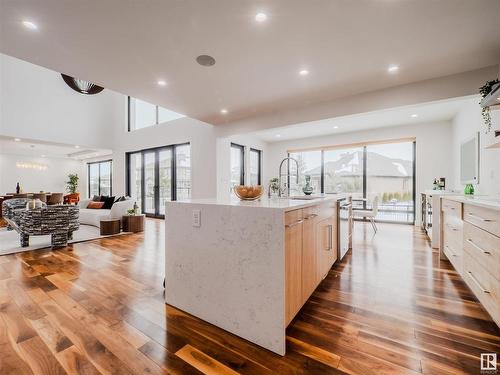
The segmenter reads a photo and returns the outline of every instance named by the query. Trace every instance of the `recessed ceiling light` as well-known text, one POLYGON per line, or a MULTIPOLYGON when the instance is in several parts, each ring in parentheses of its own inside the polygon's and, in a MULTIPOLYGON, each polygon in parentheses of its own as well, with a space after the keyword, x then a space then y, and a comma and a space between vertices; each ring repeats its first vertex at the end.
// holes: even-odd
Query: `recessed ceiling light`
POLYGON ((302 76, 307 76, 309 73, 309 71, 305 69, 304 69, 300 71, 299 70, 299 74, 302 76))
POLYGON ((255 17, 255 20, 258 22, 263 22, 267 20, 267 15, 264 13, 257 13, 255 17))
POLYGON ((418 114, 412 114, 411 117, 413 118, 417 118, 418 116, 418 114))
POLYGON ((276 134, 275 137, 280 138, 281 136, 281 134, 276 134))
POLYGON ((497 100, 500 101, 500 97, 498 97, 497 100))
POLYGON ((220 112, 222 114, 227 114, 228 112, 228 110, 226 109, 221 109, 220 112))
POLYGON ((20 142, 22 140, 19 138, 14 138, 15 143, 16 142, 20 142))
POLYGON ((338 129, 338 126, 335 126, 332 128, 337 129, 338 129))
POLYGON ((38 28, 38 26, 34 23, 30 21, 28 21, 26 20, 21 23, 28 29, 33 30, 37 30, 38 28))
POLYGON ((45 155, 41 155, 42 158, 45 158, 47 156, 45 155))
POLYGON ((159 86, 166 86, 167 84, 168 83, 164 80, 158 80, 157 83, 159 86))
POLYGON ((387 70, 390 73, 394 73, 398 72, 399 68, 399 66, 397 65, 390 65, 387 70))
POLYGON ((75 145, 75 148, 78 149, 81 147, 79 145, 75 145))

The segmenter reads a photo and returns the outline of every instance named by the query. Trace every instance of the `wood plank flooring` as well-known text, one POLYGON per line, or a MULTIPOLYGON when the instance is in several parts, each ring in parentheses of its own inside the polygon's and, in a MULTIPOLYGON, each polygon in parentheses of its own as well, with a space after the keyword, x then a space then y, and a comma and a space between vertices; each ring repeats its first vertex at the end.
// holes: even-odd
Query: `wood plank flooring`
POLYGON ((430 249, 421 231, 410 226, 381 224, 375 238, 370 226, 356 223, 354 250, 333 268, 287 330, 287 356, 281 357, 225 332, 163 303, 164 243, 163 221, 147 219, 145 233, 120 236, 72 245, 59 251, 41 250, 0 257, 0 374, 194 374, 340 374, 479 374, 479 355, 484 352, 500 352, 500 332, 448 262, 438 260, 438 254, 430 249))

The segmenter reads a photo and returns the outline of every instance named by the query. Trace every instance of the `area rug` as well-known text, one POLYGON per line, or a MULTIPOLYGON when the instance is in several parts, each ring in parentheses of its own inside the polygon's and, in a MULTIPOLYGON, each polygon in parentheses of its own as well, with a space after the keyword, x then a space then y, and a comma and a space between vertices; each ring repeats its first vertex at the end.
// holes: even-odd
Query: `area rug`
MULTIPOLYGON (((19 234, 15 230, 9 231, 5 228, 0 228, 0 255, 4 255, 21 252, 51 247, 51 235, 41 236, 30 236, 29 243, 30 241, 30 247, 21 247, 20 244, 19 234)), ((86 225, 80 225, 80 230, 73 232, 73 239, 68 242, 73 243, 106 237, 110 236, 100 236, 100 229, 94 226, 86 225)))

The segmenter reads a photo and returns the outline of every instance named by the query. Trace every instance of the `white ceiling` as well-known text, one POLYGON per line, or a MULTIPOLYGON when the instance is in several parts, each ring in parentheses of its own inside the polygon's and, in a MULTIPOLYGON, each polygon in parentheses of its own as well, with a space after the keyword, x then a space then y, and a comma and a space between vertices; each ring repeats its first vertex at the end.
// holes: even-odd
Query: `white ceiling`
POLYGON ((45 67, 89 80, 119 92, 131 95, 213 124, 219 124, 260 114, 274 112, 340 97, 471 70, 500 62, 500 0, 355 0, 271 0, 151 0, 145 1, 105 0, 68 1, 54 0, 2 0, 0 4, 0 51, 45 67), (194 58, 201 53, 215 56, 217 64, 210 68, 199 66, 194 58), (254 18, 259 11, 268 14, 268 20, 259 24, 254 18), (29 30, 22 26, 22 20, 33 21, 39 30, 29 30), (389 64, 399 64, 400 71, 393 75, 386 73, 389 64), (309 69, 310 75, 303 77, 298 75, 300 69, 309 69), (169 83, 162 88, 155 83, 160 79, 169 83), (230 112, 223 116, 219 111, 224 107, 230 112))
POLYGON ((365 113, 296 124, 253 133, 258 138, 267 142, 277 142, 288 140, 327 135, 338 134, 363 130, 382 128, 386 127, 410 125, 417 126, 420 124, 452 120, 465 103, 472 101, 479 103, 479 96, 466 97, 415 105, 365 113))
POLYGON ((26 139, 22 139, 18 141, 11 137, 0 136, 0 153, 5 154, 21 155, 30 157, 67 158, 78 160, 84 160, 109 155, 111 154, 111 150, 103 149, 90 149, 83 147, 76 148, 75 145, 70 145, 54 143, 44 142, 38 140, 26 139))

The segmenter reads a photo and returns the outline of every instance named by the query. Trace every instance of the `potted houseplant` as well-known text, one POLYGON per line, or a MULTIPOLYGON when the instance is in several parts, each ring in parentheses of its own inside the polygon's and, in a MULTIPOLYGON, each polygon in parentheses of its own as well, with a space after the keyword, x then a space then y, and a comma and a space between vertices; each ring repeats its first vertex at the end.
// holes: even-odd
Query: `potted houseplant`
POLYGON ((80 194, 77 190, 78 190, 79 176, 76 174, 69 174, 68 176, 68 180, 66 183, 66 189, 69 194, 65 197, 65 201, 70 204, 79 202, 80 194))
MULTIPOLYGON (((481 96, 482 99, 486 97, 492 90, 494 86, 500 82, 497 78, 493 80, 487 81, 483 86, 479 88, 479 92, 481 96)), ((482 114, 483 120, 486 126, 486 133, 489 133, 491 130, 491 121, 490 108, 489 106, 487 107, 483 107, 482 110, 482 114)))

